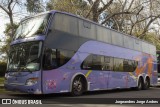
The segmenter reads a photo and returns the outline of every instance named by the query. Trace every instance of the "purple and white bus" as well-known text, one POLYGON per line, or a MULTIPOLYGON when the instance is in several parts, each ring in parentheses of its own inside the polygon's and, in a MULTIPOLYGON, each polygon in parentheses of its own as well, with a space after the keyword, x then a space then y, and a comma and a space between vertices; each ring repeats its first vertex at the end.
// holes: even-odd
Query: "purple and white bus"
POLYGON ((16 90, 33 94, 44 94, 55 93, 70 92, 74 95, 81 95, 83 92, 88 91, 102 90, 120 88, 130 88, 134 87, 139 90, 144 89, 148 89, 152 85, 157 85, 157 70, 156 47, 153 45, 129 35, 127 35, 105 27, 91 21, 76 16, 68 13, 56 11, 50 11, 50 12, 39 14, 35 16, 26 18, 20 24, 16 32, 12 42, 10 46, 10 54, 9 54, 7 70, 5 76, 5 81, 4 85, 7 90, 15 91, 16 90))

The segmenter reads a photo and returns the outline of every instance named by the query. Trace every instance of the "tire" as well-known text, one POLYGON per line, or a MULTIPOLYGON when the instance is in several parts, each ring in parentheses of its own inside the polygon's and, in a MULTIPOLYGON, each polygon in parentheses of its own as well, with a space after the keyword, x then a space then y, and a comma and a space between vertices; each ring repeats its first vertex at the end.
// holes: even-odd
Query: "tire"
POLYGON ((72 85, 72 91, 71 92, 72 96, 77 96, 82 95, 83 91, 84 93, 84 88, 83 79, 79 76, 78 76, 74 78, 72 85))
POLYGON ((143 84, 143 80, 140 78, 139 77, 138 84, 138 85, 136 89, 138 90, 142 90, 144 85, 143 84))
POLYGON ((146 79, 144 84, 144 88, 142 89, 146 90, 150 88, 150 80, 148 79, 146 79))

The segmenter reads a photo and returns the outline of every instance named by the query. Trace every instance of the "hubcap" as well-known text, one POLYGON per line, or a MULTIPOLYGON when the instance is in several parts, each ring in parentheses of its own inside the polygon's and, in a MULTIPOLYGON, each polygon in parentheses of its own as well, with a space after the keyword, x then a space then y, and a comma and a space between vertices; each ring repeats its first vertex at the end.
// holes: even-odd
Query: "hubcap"
POLYGON ((142 85, 140 81, 139 85, 139 89, 141 89, 142 85))
POLYGON ((147 89, 149 86, 149 84, 147 80, 145 84, 146 86, 147 89))
POLYGON ((82 90, 82 85, 81 81, 76 80, 73 85, 73 87, 74 91, 79 92, 82 90))

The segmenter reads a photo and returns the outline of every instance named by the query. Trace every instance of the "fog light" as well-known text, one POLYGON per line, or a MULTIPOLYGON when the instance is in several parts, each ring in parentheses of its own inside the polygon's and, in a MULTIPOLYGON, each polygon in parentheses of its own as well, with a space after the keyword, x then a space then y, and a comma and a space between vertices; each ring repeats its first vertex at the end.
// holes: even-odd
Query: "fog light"
POLYGON ((38 78, 29 78, 26 82, 27 87, 28 86, 31 86, 37 83, 38 82, 38 78))

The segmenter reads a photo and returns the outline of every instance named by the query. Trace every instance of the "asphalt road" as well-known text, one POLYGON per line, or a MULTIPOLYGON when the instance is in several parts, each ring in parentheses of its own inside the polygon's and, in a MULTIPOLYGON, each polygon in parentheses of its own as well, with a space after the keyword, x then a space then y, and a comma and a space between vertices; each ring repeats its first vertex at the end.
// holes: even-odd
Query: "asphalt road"
MULTIPOLYGON (((138 91, 131 89, 120 89, 103 91, 87 92, 82 95, 83 96, 71 97, 69 93, 44 95, 37 95, 21 94, 14 94, 14 91, 13 93, 5 94, 0 94, 0 98, 8 98, 17 99, 15 98, 22 99, 38 99, 42 100, 43 104, 45 103, 48 104, 54 104, 55 106, 56 107, 67 107, 72 106, 70 107, 75 107, 76 104, 76 107, 105 107, 106 104, 102 103, 104 102, 100 100, 105 100, 107 101, 113 98, 119 100, 129 100, 143 98, 153 100, 157 97, 160 105, 160 87, 152 87, 148 90, 142 90, 138 91), (88 99, 89 105, 87 102, 88 99), (85 101, 85 104, 82 103, 84 103, 85 101), (97 104, 95 103, 98 102, 97 104)), ((119 104, 107 104, 108 107, 135 107, 135 104, 127 104, 123 105, 119 104)), ((146 105, 146 103, 144 106, 141 104, 140 105, 141 107, 153 106, 150 104, 146 105)), ((155 103, 154 105, 156 105, 155 103)), ((158 106, 160 106, 159 104, 158 106)))

